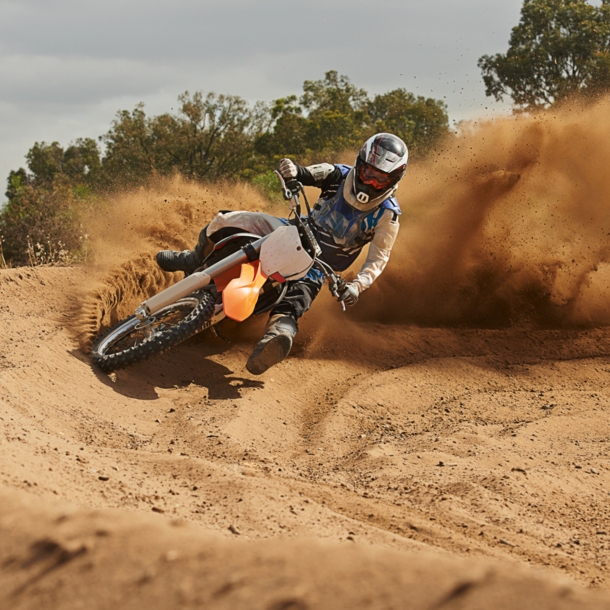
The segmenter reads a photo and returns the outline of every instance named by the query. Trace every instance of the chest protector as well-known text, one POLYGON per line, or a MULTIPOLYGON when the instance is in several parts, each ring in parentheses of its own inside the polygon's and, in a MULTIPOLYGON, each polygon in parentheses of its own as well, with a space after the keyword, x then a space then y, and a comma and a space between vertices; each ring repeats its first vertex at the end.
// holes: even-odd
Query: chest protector
POLYGON ((336 193, 327 199, 322 198, 316 204, 312 212, 313 226, 314 231, 320 243, 324 259, 337 271, 342 271, 348 268, 357 257, 364 246, 372 240, 375 232, 375 228, 384 211, 390 208, 396 215, 401 213, 398 202, 392 197, 384 201, 380 206, 368 211, 361 211, 349 205, 343 196, 343 190, 346 177, 351 167, 343 165, 336 165, 342 172, 344 181, 339 185, 336 193))

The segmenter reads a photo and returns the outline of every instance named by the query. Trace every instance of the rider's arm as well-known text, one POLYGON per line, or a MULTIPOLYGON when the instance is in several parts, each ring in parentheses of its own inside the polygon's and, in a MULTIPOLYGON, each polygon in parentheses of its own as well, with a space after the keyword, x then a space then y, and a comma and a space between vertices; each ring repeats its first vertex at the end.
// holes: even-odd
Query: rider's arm
POLYGON ((334 165, 327 163, 322 163, 309 166, 302 166, 296 165, 297 173, 296 179, 305 186, 311 186, 319 188, 324 191, 334 184, 338 184, 344 179, 340 169, 334 165))
POLYGON ((372 242, 370 243, 366 259, 360 271, 354 281, 358 286, 360 293, 370 287, 383 271, 389 260, 391 250, 395 241, 399 228, 398 217, 392 210, 385 210, 378 223, 375 229, 375 233, 372 242))

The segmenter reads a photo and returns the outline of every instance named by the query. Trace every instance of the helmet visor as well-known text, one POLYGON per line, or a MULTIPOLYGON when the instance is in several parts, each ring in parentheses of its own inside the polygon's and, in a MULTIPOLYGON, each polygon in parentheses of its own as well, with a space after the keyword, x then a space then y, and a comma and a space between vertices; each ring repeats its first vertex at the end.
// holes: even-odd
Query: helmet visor
POLYGON ((386 189, 393 184, 394 179, 391 175, 375 168, 367 163, 363 162, 360 166, 358 174, 359 181, 363 184, 370 186, 374 189, 380 191, 386 189))

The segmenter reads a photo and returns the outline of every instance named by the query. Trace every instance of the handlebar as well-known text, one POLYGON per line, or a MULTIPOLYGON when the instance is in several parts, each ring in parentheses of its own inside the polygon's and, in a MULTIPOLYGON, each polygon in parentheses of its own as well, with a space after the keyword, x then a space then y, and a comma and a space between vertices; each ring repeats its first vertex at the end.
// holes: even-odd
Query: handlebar
POLYGON ((280 181, 282 190, 282 194, 285 200, 288 201, 294 199, 302 185, 295 179, 286 182, 284 178, 281 173, 277 170, 274 171, 280 181))

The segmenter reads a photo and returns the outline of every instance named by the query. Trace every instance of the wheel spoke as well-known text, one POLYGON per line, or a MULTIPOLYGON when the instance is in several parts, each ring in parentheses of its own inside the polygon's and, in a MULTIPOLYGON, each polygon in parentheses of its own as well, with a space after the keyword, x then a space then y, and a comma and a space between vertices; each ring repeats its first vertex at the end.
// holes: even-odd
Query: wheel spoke
POLYGON ((208 291, 201 291, 188 296, 175 303, 163 308, 148 319, 138 320, 134 315, 123 321, 97 340, 93 347, 93 362, 104 371, 108 372, 145 359, 170 347, 177 344, 200 330, 204 321, 210 318, 214 313, 214 299, 208 291))
POLYGON ((179 303, 178 306, 163 313, 156 315, 154 319, 150 321, 149 326, 144 326, 136 325, 130 332, 123 336, 118 337, 114 342, 109 345, 108 354, 117 353, 131 348, 135 348, 146 341, 166 332, 170 332, 177 327, 192 313, 193 309, 192 303, 179 303))

